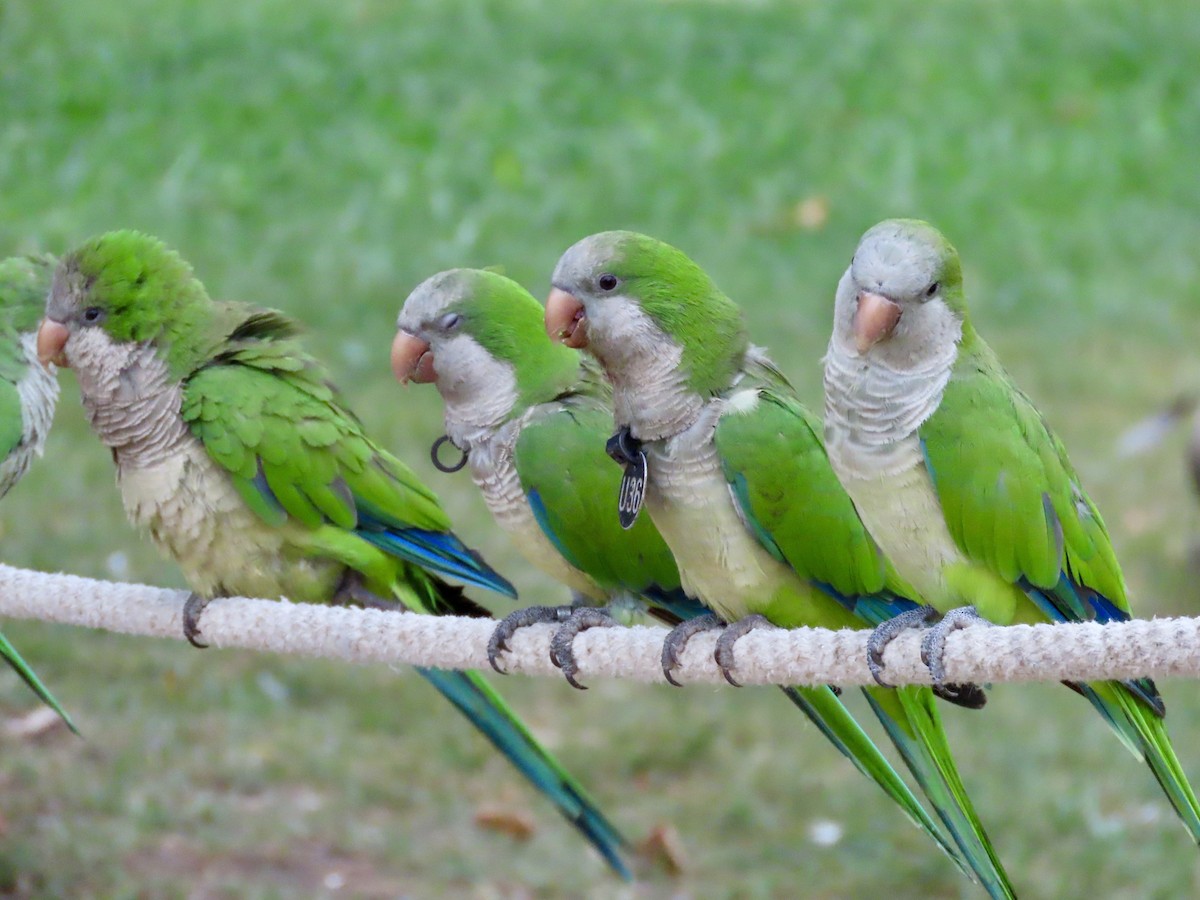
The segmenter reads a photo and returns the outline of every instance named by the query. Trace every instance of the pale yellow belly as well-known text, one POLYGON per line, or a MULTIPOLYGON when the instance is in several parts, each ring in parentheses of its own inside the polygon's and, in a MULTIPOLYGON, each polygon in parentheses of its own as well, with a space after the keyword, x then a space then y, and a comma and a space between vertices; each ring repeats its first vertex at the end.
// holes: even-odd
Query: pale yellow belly
POLYGON ((785 594, 807 594, 807 588, 792 571, 765 551, 753 538, 741 520, 717 462, 715 447, 710 444, 707 452, 697 455, 674 451, 669 460, 659 448, 649 450, 650 476, 646 494, 646 508, 678 562, 683 588, 729 622, 753 613, 766 611, 785 594))
POLYGON ((248 509, 225 475, 198 444, 149 467, 119 467, 118 481, 126 513, 133 524, 147 531, 159 551, 179 564, 191 589, 205 597, 232 595, 274 598, 285 596, 296 601, 328 601, 344 567, 328 559, 306 559, 287 544, 287 529, 269 526, 248 509))

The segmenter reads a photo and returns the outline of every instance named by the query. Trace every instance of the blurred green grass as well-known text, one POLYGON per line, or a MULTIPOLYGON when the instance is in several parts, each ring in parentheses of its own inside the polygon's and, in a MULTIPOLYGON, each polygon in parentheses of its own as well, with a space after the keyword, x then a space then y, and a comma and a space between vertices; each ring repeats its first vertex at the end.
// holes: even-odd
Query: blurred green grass
MULTIPOLYGON (((886 215, 920 215, 941 224, 963 252, 977 322, 1061 434, 1112 529, 1142 615, 1196 613, 1194 578, 1184 566, 1197 521, 1175 441, 1144 461, 1118 462, 1112 444, 1125 426, 1200 381, 1200 197, 1195 148, 1200 145, 1200 7, 1176 0, 1139 8, 1124 3, 746 3, 416 2, 5 0, 0 5, 0 251, 61 250, 97 230, 137 226, 181 249, 215 295, 280 307, 303 319, 368 427, 439 489, 466 539, 512 576, 527 602, 554 602, 562 593, 518 561, 465 478, 440 476, 425 459, 441 415, 431 390, 403 391, 390 381, 385 360, 394 315, 412 285, 445 266, 498 264, 539 294, 560 251, 589 231, 627 226, 683 246, 746 308, 750 328, 815 404, 832 291, 861 231, 886 215)), ((0 735, 0 891, 43 896, 616 895, 623 890, 470 730, 405 673, 172 645, 13 621, 3 626, 81 723, 87 742, 58 735, 31 743, 0 735), (482 805, 530 811, 539 831, 525 844, 472 825, 482 805)), ((673 822, 688 854, 681 877, 647 864, 634 896, 958 897, 970 891, 951 867, 769 691, 671 691, 610 682, 581 695, 556 682, 512 679, 504 692, 634 836, 673 822), (822 821, 844 828, 832 848, 812 838, 822 821)), ((1185 896, 1199 889, 1195 852, 1151 781, 1082 703, 1055 686, 998 687, 985 714, 946 713, 961 767, 1017 886, 1028 896, 1185 896)), ((125 526, 106 453, 87 431, 69 375, 47 457, 0 507, 4 560, 17 565, 174 585, 180 578, 125 526)), ((1191 776, 1199 779, 1200 703, 1188 682, 1166 684, 1173 734, 1191 776)), ((0 678, 0 711, 14 716, 32 704, 14 678, 0 678)))

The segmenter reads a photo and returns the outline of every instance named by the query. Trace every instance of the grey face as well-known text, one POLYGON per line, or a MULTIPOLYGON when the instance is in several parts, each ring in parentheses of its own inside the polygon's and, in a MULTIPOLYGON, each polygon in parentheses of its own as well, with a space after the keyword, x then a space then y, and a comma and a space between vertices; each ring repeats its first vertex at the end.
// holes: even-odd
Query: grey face
POLYGON ((393 363, 408 371, 414 381, 434 381, 446 404, 447 427, 452 427, 452 420, 463 420, 479 425, 490 425, 507 417, 517 400, 516 379, 512 365, 491 355, 466 329, 466 319, 456 309, 470 300, 476 273, 468 269, 455 269, 436 274, 419 285, 405 301, 397 320, 399 335, 393 351, 393 363), (397 362, 397 354, 408 356, 407 362, 397 362))
POLYGON ((460 304, 469 297, 468 270, 456 269, 439 273, 425 280, 414 289, 404 303, 397 321, 397 327, 428 342, 432 346, 436 343, 451 338, 460 330, 462 317, 450 309, 460 304))
POLYGON ((878 293, 900 304, 928 302, 939 294, 938 274, 943 266, 942 252, 938 242, 930 241, 918 226, 908 222, 886 221, 875 226, 865 233, 859 244, 850 268, 851 277, 857 289, 878 293))

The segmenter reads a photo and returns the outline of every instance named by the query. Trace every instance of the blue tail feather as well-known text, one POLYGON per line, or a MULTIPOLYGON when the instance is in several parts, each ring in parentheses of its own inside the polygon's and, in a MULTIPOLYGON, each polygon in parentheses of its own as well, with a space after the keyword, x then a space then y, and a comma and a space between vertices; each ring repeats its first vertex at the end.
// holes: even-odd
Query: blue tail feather
POLYGON ((481 587, 515 599, 517 594, 513 585, 468 548, 453 533, 428 531, 414 528, 405 529, 387 528, 364 521, 360 518, 358 533, 363 539, 387 552, 435 573, 456 579, 466 584, 481 587))

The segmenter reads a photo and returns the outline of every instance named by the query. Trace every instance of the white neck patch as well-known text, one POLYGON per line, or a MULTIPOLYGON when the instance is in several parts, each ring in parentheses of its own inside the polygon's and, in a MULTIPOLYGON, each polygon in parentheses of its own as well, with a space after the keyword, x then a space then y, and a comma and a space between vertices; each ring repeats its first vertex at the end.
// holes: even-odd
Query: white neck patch
POLYGON ((80 387, 86 416, 103 444, 111 448, 118 468, 151 466, 171 455, 191 437, 181 416, 182 387, 172 380, 166 363, 149 343, 117 343, 101 328, 86 328, 74 333, 68 342, 66 352, 80 387))
POLYGON ((625 297, 607 297, 603 301, 590 304, 587 310, 589 349, 600 361, 613 388, 614 417, 618 426, 629 425, 634 437, 643 440, 657 440, 680 433, 694 423, 704 405, 704 399, 689 387, 682 366, 682 347, 653 321, 635 301, 625 297))
POLYGON ((906 309, 893 335, 860 355, 853 342, 852 324, 857 302, 857 289, 847 273, 839 285, 835 309, 834 328, 824 361, 825 409, 825 435, 830 458, 840 473, 861 476, 889 474, 912 465, 917 430, 937 409, 957 358, 963 323, 938 299, 906 309))
POLYGON ((434 354, 434 367, 438 374, 436 385, 444 403, 444 423, 447 434, 458 447, 469 451, 473 445, 483 442, 508 419, 520 397, 513 365, 491 355, 471 335, 459 334, 446 339, 439 339, 431 348, 434 354))

